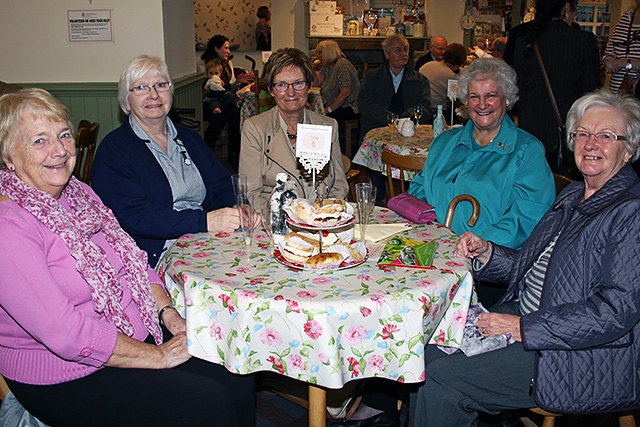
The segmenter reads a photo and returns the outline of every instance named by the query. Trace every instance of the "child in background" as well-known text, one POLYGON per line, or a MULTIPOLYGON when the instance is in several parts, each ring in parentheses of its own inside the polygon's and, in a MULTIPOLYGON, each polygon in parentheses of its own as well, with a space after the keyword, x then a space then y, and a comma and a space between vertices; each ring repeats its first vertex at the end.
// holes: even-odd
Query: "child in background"
POLYGON ((219 59, 214 59, 207 62, 206 69, 208 78, 204 82, 203 101, 208 102, 213 113, 214 114, 219 114, 223 111, 221 109, 226 106, 232 104, 238 106, 239 100, 235 93, 234 93, 230 84, 223 81, 222 77, 222 65, 219 59))

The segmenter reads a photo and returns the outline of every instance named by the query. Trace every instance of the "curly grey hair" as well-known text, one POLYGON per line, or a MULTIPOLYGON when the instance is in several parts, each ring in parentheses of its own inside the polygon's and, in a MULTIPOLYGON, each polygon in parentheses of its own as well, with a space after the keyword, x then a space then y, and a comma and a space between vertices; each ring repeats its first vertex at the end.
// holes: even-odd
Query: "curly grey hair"
POLYGON ((152 71, 156 75, 171 83, 171 93, 174 94, 174 89, 167 65, 164 60, 157 56, 141 55, 132 60, 126 65, 121 74, 118 85, 118 98, 119 104, 123 112, 128 116, 129 112, 128 96, 131 94, 130 89, 134 82, 138 81, 145 76, 148 72, 152 71))
POLYGON ((574 152, 574 141, 571 140, 570 134, 576 131, 579 124, 583 116, 588 109, 592 107, 614 109, 622 117, 625 123, 625 135, 627 139, 623 141, 627 152, 632 154, 631 163, 640 157, 640 102, 631 96, 623 96, 612 93, 605 89, 600 89, 583 96, 574 102, 567 115, 566 125, 567 139, 567 145, 570 150, 574 152))
POLYGON ((504 60, 497 58, 480 58, 473 61, 459 73, 457 94, 459 99, 467 105, 467 100, 469 84, 477 80, 489 79, 495 82, 501 89, 505 97, 509 101, 507 104, 507 110, 511 109, 518 100, 517 76, 515 72, 504 60))

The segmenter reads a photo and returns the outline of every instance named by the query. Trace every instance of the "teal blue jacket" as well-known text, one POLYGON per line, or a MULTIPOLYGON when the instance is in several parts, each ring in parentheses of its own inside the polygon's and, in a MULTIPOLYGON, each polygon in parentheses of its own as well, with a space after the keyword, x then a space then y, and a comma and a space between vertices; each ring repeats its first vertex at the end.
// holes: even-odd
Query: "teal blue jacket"
POLYGON ((473 137, 473 124, 470 120, 464 127, 456 128, 444 133, 433 141, 424 169, 413 179, 408 192, 434 206, 438 223, 444 221, 449 203, 456 195, 469 194, 476 198, 480 205, 479 219, 474 227, 468 226, 467 221, 473 212, 470 203, 462 201, 456 208, 451 228, 457 235, 469 230, 482 238, 513 249, 519 249, 555 199, 555 185, 552 173, 545 159, 545 150, 540 141, 530 134, 516 127, 509 117, 505 116, 500 131, 492 143, 484 147, 476 146, 473 137))

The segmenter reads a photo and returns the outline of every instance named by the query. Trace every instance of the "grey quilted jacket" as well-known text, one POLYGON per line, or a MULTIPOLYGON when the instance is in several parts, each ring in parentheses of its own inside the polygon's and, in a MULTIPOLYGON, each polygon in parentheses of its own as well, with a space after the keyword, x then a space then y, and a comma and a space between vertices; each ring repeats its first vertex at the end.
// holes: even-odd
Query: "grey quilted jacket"
POLYGON ((524 349, 536 352, 536 372, 532 384, 535 401, 544 409, 562 413, 585 413, 610 412, 640 407, 640 343, 634 339, 640 335, 640 187, 638 177, 628 164, 586 201, 581 203, 585 183, 573 183, 564 190, 536 227, 520 252, 496 245, 490 260, 478 275, 479 279, 508 282, 509 288, 501 303, 517 300, 523 285, 523 277, 556 233, 561 232, 550 259, 544 283, 539 311, 522 316, 520 323, 524 349))

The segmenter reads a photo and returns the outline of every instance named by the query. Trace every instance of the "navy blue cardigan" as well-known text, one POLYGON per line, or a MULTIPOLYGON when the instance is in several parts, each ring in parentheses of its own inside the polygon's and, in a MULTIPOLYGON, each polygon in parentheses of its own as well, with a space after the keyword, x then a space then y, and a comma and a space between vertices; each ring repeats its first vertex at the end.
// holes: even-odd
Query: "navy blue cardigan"
POLYGON ((234 205, 233 194, 229 172, 222 166, 213 153, 198 134, 184 127, 176 125, 178 136, 201 175, 206 188, 206 196, 202 206, 204 210, 192 210, 174 211, 173 206, 173 198, 171 188, 164 172, 147 146, 148 141, 138 138, 130 127, 129 120, 125 120, 121 126, 108 134, 102 141, 98 147, 92 167, 91 178, 92 187, 106 205, 111 208, 121 225, 147 253, 151 267, 156 266, 166 240, 177 238, 184 234, 207 231, 206 212, 213 210, 234 205))

